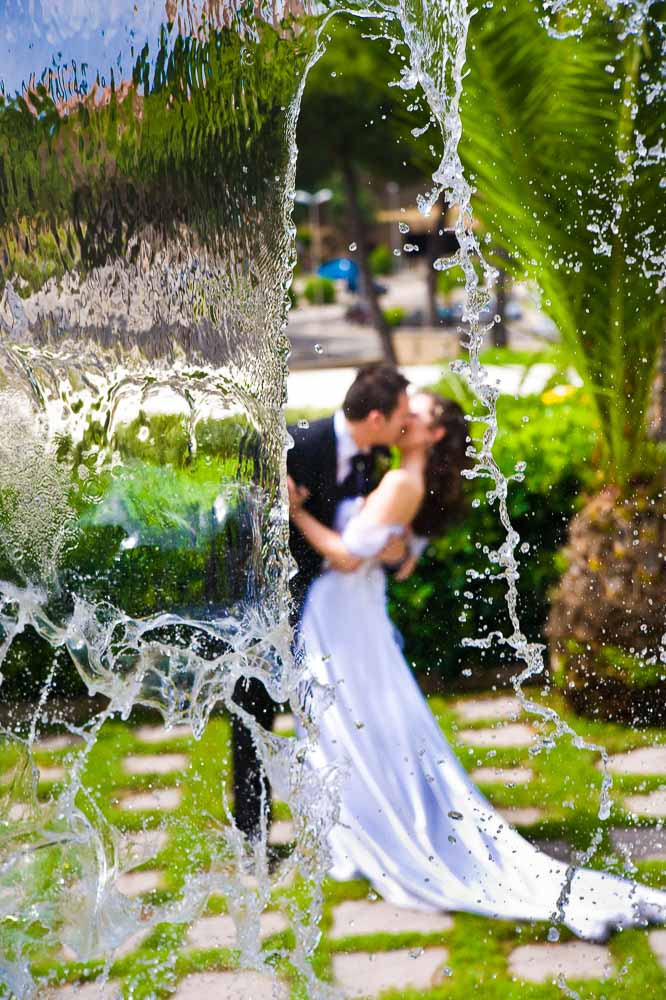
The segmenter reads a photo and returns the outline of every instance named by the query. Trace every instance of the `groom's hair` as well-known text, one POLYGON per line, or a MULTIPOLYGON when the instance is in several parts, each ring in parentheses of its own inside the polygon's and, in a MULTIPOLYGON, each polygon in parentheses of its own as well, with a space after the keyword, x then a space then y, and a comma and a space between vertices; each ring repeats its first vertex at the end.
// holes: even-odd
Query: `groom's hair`
POLYGON ((410 383, 394 366, 383 364, 373 364, 361 368, 346 394, 343 405, 343 411, 346 418, 352 422, 364 420, 372 410, 378 410, 386 417, 390 416, 396 408, 400 396, 410 383))

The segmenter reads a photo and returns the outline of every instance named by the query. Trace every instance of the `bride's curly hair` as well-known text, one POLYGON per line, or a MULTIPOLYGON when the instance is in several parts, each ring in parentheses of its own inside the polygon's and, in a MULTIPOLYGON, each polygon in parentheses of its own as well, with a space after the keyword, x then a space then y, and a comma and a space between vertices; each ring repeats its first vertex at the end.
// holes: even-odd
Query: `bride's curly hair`
POLYGON ((417 394, 429 397, 433 402, 433 427, 443 427, 446 433, 442 439, 434 445, 429 455, 425 475, 425 497, 412 525, 414 532, 418 535, 430 538, 442 535, 451 524, 460 519, 466 506, 463 485, 462 470, 470 466, 470 460, 466 453, 468 442, 468 427, 463 410, 457 403, 429 390, 422 390, 417 394))

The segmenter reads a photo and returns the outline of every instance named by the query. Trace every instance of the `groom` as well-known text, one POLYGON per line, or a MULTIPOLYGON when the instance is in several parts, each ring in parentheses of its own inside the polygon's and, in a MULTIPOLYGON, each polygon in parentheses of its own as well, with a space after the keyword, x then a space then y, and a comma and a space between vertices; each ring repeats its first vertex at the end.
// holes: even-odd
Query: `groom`
MULTIPOLYGON (((408 381, 391 365, 377 364, 361 368, 346 395, 342 408, 332 416, 315 421, 306 427, 289 427, 295 445, 287 454, 287 469, 294 482, 308 491, 306 508, 326 526, 332 527, 337 504, 344 498, 367 495, 377 484, 390 462, 389 446, 397 444, 410 419, 407 392, 408 381)), ((249 731, 235 715, 232 719, 232 739, 236 824, 252 840, 260 834, 262 799, 267 813, 270 807, 270 793, 249 731)), ((322 569, 322 560, 296 529, 290 526, 290 549, 299 569, 291 584, 295 615, 292 623, 297 626, 309 586, 322 569)), ((256 718, 264 728, 271 729, 276 707, 260 681, 239 681, 233 699, 256 718)), ((403 540, 394 540, 383 554, 388 561, 399 562, 406 555, 403 540)))

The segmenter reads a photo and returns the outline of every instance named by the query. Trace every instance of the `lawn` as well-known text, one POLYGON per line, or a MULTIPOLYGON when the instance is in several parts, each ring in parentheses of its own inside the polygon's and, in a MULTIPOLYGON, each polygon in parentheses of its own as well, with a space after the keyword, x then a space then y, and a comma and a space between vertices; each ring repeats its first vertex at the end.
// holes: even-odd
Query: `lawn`
MULTIPOLYGON (((101 812, 126 834, 161 826, 166 833, 155 856, 137 870, 162 873, 158 885, 141 895, 143 908, 177 899, 189 875, 208 868, 215 829, 225 822, 221 790, 229 791, 229 726, 225 716, 214 717, 198 742, 185 733, 156 742, 137 724, 108 721, 90 753, 85 772, 85 784, 101 812), (180 788, 179 803, 168 811, 122 808, 125 795, 180 788), (184 764, 162 774, 149 773, 154 754, 184 764), (129 773, 125 761, 145 759, 147 773, 129 773)), ((432 946, 447 948, 446 970, 427 991, 401 990, 386 993, 386 998, 467 1000, 472 991, 485 998, 548 1000, 563 996, 645 998, 666 996, 666 978, 643 930, 617 934, 609 943, 614 972, 609 981, 527 983, 512 975, 508 958, 517 946, 547 940, 548 926, 499 922, 464 914, 455 914, 451 926, 444 931, 358 934, 330 936, 335 909, 344 901, 377 898, 364 882, 334 883, 327 879, 321 928, 323 933, 313 963, 323 979, 332 979, 335 956, 357 952, 380 953, 408 947, 415 956, 432 946)), ((513 722, 464 721, 459 698, 433 697, 430 705, 468 771, 481 767, 530 769, 531 781, 509 785, 489 782, 482 789, 499 808, 540 810, 539 818, 521 830, 532 839, 569 844, 580 850, 588 848, 595 828, 601 778, 595 753, 575 750, 566 737, 556 741, 554 747, 532 755, 529 747, 470 747, 470 731, 509 726, 513 722)), ((110 977, 128 998, 168 997, 182 979, 195 971, 236 969, 239 954, 230 947, 188 947, 186 924, 160 924, 111 966, 110 977)), ((613 810, 590 864, 626 873, 622 856, 614 850, 609 830, 630 828, 636 819, 622 805, 624 795, 653 792, 665 782, 663 776, 614 775, 613 810)), ((531 694, 555 706, 575 729, 613 754, 660 743, 663 733, 592 722, 573 717, 555 695, 531 694)), ((59 950, 48 953, 34 943, 33 971, 52 986, 98 977, 103 962, 75 963, 59 950)), ((264 938, 263 947, 294 1000, 308 996, 303 983, 279 949, 292 947, 293 932, 283 928, 264 938)), ((298 878, 274 885, 268 908, 282 910, 305 899, 306 887, 298 878)), ((40 769, 70 766, 79 751, 76 747, 53 749, 40 747, 35 756, 40 769)), ((658 861, 637 861, 638 876, 653 885, 666 885, 666 865, 658 861)), ((39 784, 39 798, 46 802, 58 788, 58 771, 44 772, 57 780, 39 784)), ((224 896, 211 896, 206 911, 209 915, 226 912, 224 896)), ((284 828, 290 816, 286 804, 276 803, 273 816, 284 828)), ((642 829, 661 827, 659 818, 641 819, 642 829)), ((284 844, 275 849, 286 858, 291 848, 284 844)), ((566 931, 561 931, 560 944, 572 938, 566 931)))

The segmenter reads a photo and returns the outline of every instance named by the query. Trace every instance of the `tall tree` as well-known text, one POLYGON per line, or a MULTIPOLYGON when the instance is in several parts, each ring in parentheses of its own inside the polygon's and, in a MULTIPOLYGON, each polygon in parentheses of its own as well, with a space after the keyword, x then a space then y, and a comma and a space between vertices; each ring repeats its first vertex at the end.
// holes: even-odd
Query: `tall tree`
POLYGON ((496 241, 505 249, 514 275, 536 279, 543 293, 543 309, 553 318, 586 388, 597 417, 600 447, 600 493, 573 523, 568 572, 555 599, 551 621, 552 648, 568 679, 567 690, 576 702, 606 714, 619 706, 611 697, 611 686, 625 681, 660 654, 666 581, 665 562, 658 557, 656 525, 664 505, 660 467, 664 461, 648 432, 648 407, 664 330, 664 284, 659 262, 663 249, 665 206, 662 187, 660 72, 663 42, 655 15, 664 4, 645 5, 643 24, 628 26, 620 15, 612 19, 603 3, 592 9, 578 37, 554 39, 542 28, 529 0, 517 0, 509 6, 482 10, 472 21, 464 107, 462 151, 480 192, 477 210, 496 241))
POLYGON ((368 22, 348 23, 337 17, 330 25, 330 40, 325 53, 309 74, 303 98, 297 136, 299 152, 298 171, 298 186, 313 187, 328 183, 332 175, 337 174, 343 181, 348 211, 350 243, 355 243, 362 292, 370 309, 373 324, 378 331, 386 359, 395 363, 395 351, 389 326, 384 316, 376 294, 370 267, 366 219, 362 210, 362 186, 368 180, 395 180, 404 175, 411 140, 403 107, 403 91, 390 85, 399 77, 401 64, 397 56, 389 53, 388 43, 362 36, 374 34, 368 22))

